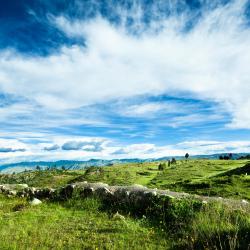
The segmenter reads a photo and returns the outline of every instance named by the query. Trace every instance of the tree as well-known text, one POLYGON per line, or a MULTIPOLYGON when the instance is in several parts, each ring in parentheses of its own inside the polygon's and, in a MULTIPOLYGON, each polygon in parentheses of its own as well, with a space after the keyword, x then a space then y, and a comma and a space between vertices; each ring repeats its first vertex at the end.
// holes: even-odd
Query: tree
POLYGON ((189 154, 187 152, 185 155, 186 161, 189 157, 189 154))
POLYGON ((166 163, 160 163, 158 166, 158 170, 161 171, 163 171, 166 167, 166 163))
POLYGON ((38 164, 36 167, 37 172, 38 171, 42 170, 41 169, 41 168, 38 164))
POLYGON ((231 153, 229 153, 228 157, 229 155, 229 159, 232 159, 233 158, 233 154, 231 153))
POLYGON ((171 159, 171 164, 176 164, 176 159, 174 158, 171 159))

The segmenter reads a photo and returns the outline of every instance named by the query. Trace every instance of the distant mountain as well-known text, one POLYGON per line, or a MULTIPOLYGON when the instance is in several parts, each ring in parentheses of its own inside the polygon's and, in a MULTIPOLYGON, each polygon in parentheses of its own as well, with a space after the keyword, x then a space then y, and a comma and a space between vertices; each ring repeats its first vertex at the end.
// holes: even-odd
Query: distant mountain
POLYGON ((115 164, 124 163, 135 163, 148 161, 149 160, 145 160, 134 158, 136 159, 118 159, 108 160, 96 159, 92 159, 85 161, 66 160, 52 161, 41 161, 27 162, 23 162, 7 164, 0 165, 0 171, 6 173, 19 172, 27 170, 32 170, 36 168, 38 166, 43 169, 50 168, 61 168, 63 167, 67 169, 83 169, 87 167, 94 166, 107 166, 115 164))
MULTIPOLYGON (((133 158, 131 159, 116 159, 108 160, 96 159, 92 159, 85 161, 68 160, 50 161, 43 161, 23 162, 7 164, 0 165, 0 172, 6 173, 21 172, 27 170, 33 170, 38 166, 43 169, 50 168, 61 168, 63 167, 67 169, 83 169, 87 167, 94 166, 109 166, 114 164, 131 163, 149 162, 158 161, 165 161, 170 160, 173 156, 166 156, 166 157, 146 159, 133 158)), ((219 159, 219 156, 223 155, 227 155, 225 152, 220 154, 202 155, 198 155, 190 156, 191 159, 219 159)), ((250 153, 233 153, 233 159, 243 158, 250 153)), ((184 158, 184 156, 174 156, 174 158, 178 160, 184 158)))

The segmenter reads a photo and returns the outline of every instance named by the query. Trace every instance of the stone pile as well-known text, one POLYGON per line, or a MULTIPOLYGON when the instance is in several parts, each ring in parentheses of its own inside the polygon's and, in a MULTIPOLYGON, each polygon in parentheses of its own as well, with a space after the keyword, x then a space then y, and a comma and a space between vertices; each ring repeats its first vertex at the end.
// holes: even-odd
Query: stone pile
MULTIPOLYGON (((191 197, 204 202, 202 203, 207 203, 209 201, 219 200, 225 203, 232 202, 232 200, 215 197, 211 197, 193 196, 186 193, 172 192, 168 190, 149 189, 146 187, 140 185, 124 186, 110 186, 106 184, 102 183, 94 183, 80 182, 78 183, 70 184, 63 187, 57 189, 47 188, 38 188, 30 187, 26 184, 8 184, 0 185, 0 193, 10 196, 26 197, 31 200, 35 198, 38 199, 61 200, 66 200, 76 196, 81 198, 85 198, 93 196, 98 197, 105 202, 112 204, 116 204, 133 207, 136 209, 139 209, 148 205, 153 202, 158 202, 161 200, 171 200, 177 198, 186 198, 191 197)), ((241 204, 248 204, 248 201, 242 200, 241 204)))

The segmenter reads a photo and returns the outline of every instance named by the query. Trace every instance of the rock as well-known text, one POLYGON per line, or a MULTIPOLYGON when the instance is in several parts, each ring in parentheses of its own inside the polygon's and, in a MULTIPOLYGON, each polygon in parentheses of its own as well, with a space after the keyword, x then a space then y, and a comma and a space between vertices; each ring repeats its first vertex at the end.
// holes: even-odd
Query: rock
POLYGON ((175 197, 168 194, 165 196, 168 197, 170 199, 175 199, 175 197))
POLYGON ((84 187, 83 193, 84 197, 88 197, 92 195, 93 195, 94 191, 95 191, 93 187, 86 187, 85 189, 84 187))
POLYGON ((249 202, 243 199, 242 200, 243 205, 244 204, 248 204, 249 202))
POLYGON ((76 186, 74 185, 70 185, 72 184, 68 185, 64 187, 59 190, 59 195, 60 199, 66 200, 72 198, 74 190, 76 186))
POLYGON ((155 191, 153 191, 151 192, 152 196, 157 196, 157 192, 155 191))
POLYGON ((9 190, 9 194, 13 196, 16 196, 17 195, 17 191, 13 190, 9 190))
POLYGON ((134 190, 145 190, 148 188, 144 186, 139 184, 135 184, 131 186, 131 189, 134 190))
POLYGON ((125 217, 122 215, 120 215, 117 211, 115 215, 114 213, 113 219, 116 220, 120 220, 125 221, 125 217))
POLYGON ((17 184, 19 187, 28 188, 28 185, 26 184, 17 184))
POLYGON ((114 194, 106 187, 101 187, 103 188, 99 188, 96 190, 96 194, 101 197, 110 197, 114 194))
POLYGON ((42 203, 42 201, 36 198, 34 198, 31 202, 30 200, 30 205, 34 206, 38 205, 42 203))

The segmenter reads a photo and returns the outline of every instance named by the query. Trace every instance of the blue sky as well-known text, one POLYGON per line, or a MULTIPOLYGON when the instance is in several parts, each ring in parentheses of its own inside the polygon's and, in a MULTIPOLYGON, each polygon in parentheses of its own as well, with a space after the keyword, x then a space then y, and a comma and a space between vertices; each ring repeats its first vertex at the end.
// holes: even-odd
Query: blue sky
POLYGON ((82 0, 37 0, 1 1, 0 19, 0 162, 8 162, 30 160, 85 159, 94 158, 159 157, 171 155, 183 155, 187 151, 191 154, 205 154, 225 152, 250 152, 250 75, 249 71, 250 59, 250 5, 247 0, 224 1, 220 0, 167 1, 133 0, 114 1, 82 0))

